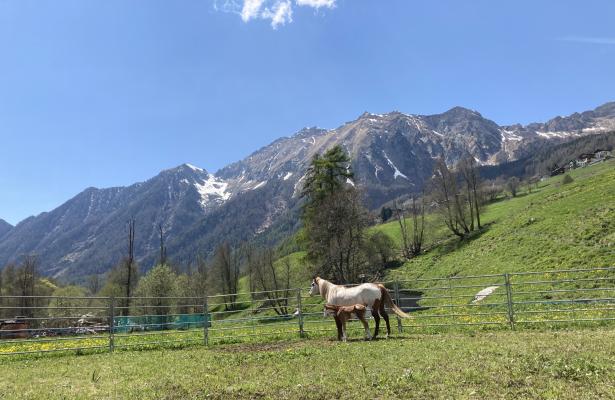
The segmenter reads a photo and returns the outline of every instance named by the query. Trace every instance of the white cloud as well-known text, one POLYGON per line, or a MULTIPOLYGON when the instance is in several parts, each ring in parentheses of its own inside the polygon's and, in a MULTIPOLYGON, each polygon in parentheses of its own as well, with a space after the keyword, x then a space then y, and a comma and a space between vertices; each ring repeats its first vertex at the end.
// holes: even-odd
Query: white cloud
POLYGON ((244 22, 248 22, 250 20, 259 16, 261 8, 265 0, 244 0, 244 1, 241 13, 241 17, 244 22))
POLYGON ((336 0, 296 0, 297 5, 302 6, 309 6, 317 9, 321 7, 333 8, 335 6, 336 0))
POLYGON ((279 1, 274 5, 273 10, 267 9, 261 14, 263 18, 271 19, 271 24, 274 29, 281 25, 292 22, 292 8, 290 0, 285 0, 279 1))
POLYGON ((334 8, 337 0, 214 0, 213 6, 214 10, 231 13, 238 14, 245 23, 255 19, 271 20, 271 25, 274 29, 292 22, 293 10, 294 6, 310 7, 317 10, 321 8, 334 8))
POLYGON ((579 43, 600 44, 615 45, 615 38, 605 37, 594 37, 572 36, 558 38, 559 41, 563 41, 579 43))

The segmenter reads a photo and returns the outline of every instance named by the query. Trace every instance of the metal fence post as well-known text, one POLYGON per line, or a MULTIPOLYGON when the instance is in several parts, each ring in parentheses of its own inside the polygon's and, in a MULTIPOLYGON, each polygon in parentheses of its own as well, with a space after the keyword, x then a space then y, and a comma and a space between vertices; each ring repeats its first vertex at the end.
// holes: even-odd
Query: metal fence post
POLYGON ((208 306, 208 302, 207 295, 205 295, 204 298, 203 305, 204 325, 204 333, 203 331, 204 337, 204 346, 208 346, 209 342, 208 333, 208 327, 209 323, 208 319, 209 317, 208 306))
POLYGON ((298 316, 299 332, 300 338, 305 338, 303 317, 302 308, 301 289, 297 289, 297 306, 298 316))
MULTIPOLYGON (((251 295, 250 302, 250 308, 249 306, 250 314, 250 322, 252 329, 252 335, 256 336, 256 311, 254 307, 254 303, 255 303, 253 298, 251 295)), ((270 303, 273 304, 273 303, 274 302, 270 303)))
MULTIPOLYGON (((395 280, 394 285, 395 305, 400 308, 400 295, 399 282, 395 280)), ((397 321, 398 327, 398 333, 402 334, 403 330, 402 321, 400 316, 396 314, 397 321)))
POLYGON ((510 277, 508 273, 505 273, 504 275, 506 291, 507 298, 507 302, 508 318, 510 327, 513 331, 515 329, 514 316, 513 302, 512 297, 512 289, 510 281, 510 277))
POLYGON ((114 335, 115 305, 115 298, 116 297, 112 296, 109 299, 109 352, 113 352, 115 347, 114 339, 114 335))

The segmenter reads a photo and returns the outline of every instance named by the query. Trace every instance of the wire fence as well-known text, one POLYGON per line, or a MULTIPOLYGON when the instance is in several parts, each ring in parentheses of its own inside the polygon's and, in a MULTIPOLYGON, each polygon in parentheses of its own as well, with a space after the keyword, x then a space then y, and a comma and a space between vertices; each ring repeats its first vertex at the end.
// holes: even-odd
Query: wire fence
MULTIPOLYGON (((106 297, 0 296, 0 315, 11 316, 0 321, 0 357, 55 352, 112 352, 120 349, 169 347, 193 345, 212 345, 225 343, 278 341, 283 339, 325 336, 334 337, 336 328, 332 318, 323 316, 323 298, 308 296, 306 288, 198 297, 106 297)), ((615 319, 615 268, 582 269, 404 280, 385 283, 395 303, 411 317, 407 319, 396 317, 391 318, 394 335, 402 335, 456 329, 472 330, 549 328, 611 325, 615 319)), ((364 332, 360 324, 350 324, 349 332, 358 338, 364 332)))

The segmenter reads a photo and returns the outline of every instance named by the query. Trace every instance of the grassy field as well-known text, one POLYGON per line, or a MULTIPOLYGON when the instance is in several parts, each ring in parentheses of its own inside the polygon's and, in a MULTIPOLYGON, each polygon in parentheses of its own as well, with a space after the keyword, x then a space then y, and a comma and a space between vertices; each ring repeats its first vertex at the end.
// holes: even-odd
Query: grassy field
POLYGON ((408 338, 383 340, 372 342, 354 341, 342 344, 326 339, 272 343, 218 346, 211 348, 198 347, 180 350, 157 350, 145 352, 131 352, 4 362, 0 371, 0 398, 15 399, 23 398, 40 399, 82 398, 115 399, 121 398, 144 399, 230 398, 381 399, 411 398, 420 399, 521 399, 525 398, 566 399, 615 398, 615 330, 573 330, 556 332, 501 332, 469 334, 413 335, 408 338))

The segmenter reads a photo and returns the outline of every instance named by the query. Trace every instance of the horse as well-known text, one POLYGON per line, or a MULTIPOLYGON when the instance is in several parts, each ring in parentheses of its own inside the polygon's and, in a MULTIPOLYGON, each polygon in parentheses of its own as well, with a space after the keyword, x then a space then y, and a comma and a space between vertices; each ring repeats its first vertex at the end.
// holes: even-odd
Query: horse
POLYGON ((390 334, 390 324, 388 315, 385 309, 385 305, 389 307, 398 316, 404 318, 409 318, 409 316, 393 303, 392 299, 387 289, 382 284, 366 283, 352 287, 347 287, 340 285, 336 285, 326 280, 316 276, 312 281, 311 287, 309 292, 310 296, 320 294, 328 304, 339 306, 352 306, 356 304, 360 304, 371 307, 372 312, 375 322, 375 330, 373 338, 377 337, 379 332, 380 316, 385 319, 387 330, 387 339, 390 334))
POLYGON ((366 308, 363 304, 358 304, 351 306, 338 306, 330 304, 325 304, 325 314, 333 314, 336 323, 338 338, 339 341, 347 342, 346 323, 351 317, 353 313, 356 315, 363 325, 366 333, 366 338, 371 339, 371 337, 368 324, 365 318, 366 308))

